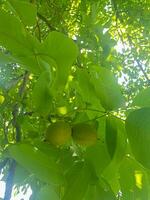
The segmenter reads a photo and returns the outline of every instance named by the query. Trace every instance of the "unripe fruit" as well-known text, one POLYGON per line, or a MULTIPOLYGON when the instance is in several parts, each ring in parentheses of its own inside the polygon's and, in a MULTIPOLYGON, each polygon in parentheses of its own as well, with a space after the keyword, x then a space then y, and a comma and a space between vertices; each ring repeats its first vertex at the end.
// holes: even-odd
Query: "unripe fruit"
POLYGON ((5 100, 4 96, 0 95, 0 103, 1 105, 4 101, 5 100))
POLYGON ((97 140, 97 135, 96 131, 94 127, 88 124, 80 123, 78 124, 76 124, 72 129, 72 137, 75 143, 79 144, 80 145, 86 146, 90 146, 95 144, 97 140))
POLYGON ((67 123, 63 121, 58 121, 58 122, 51 124, 48 128, 46 134, 46 141, 56 146, 60 146, 63 145, 70 139, 71 135, 71 128, 68 123, 67 123))

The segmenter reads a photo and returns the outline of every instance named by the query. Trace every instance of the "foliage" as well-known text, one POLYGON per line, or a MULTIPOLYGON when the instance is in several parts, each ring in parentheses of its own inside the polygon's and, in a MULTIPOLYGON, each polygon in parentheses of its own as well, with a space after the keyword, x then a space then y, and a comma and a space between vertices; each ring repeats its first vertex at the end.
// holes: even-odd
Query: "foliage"
MULTIPOLYGON (((150 147, 149 143, 150 105, 150 70, 149 66, 150 56, 149 50, 150 44, 149 36, 150 24, 150 4, 149 0, 142 1, 138 0, 125 1, 121 0, 101 1, 83 0, 1 0, 0 5, 0 170, 6 183, 6 188, 4 200, 9 200, 14 187, 18 194, 22 186, 25 194, 30 186, 33 191, 30 200, 44 199, 63 200, 96 200, 101 199, 146 200, 150 198, 150 180, 149 175, 150 161, 149 157, 150 147), (91 146, 83 145, 91 136, 81 143, 76 143, 72 132, 72 139, 67 140, 64 145, 56 146, 46 141, 47 130, 56 122, 55 126, 59 121, 63 121, 69 129, 69 139, 70 137, 70 128, 86 124, 86 128, 80 129, 77 134, 90 135, 90 129, 94 131, 94 142, 87 141, 91 146)), ((56 134, 59 138, 59 130, 56 134)))

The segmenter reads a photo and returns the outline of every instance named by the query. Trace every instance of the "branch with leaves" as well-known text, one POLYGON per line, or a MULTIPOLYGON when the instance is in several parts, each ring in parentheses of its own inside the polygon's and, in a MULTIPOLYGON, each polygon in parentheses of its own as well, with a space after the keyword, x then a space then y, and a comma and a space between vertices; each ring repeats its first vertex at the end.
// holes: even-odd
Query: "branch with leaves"
MULTIPOLYGON (((128 42, 130 45, 131 48, 132 46, 131 53, 132 54, 137 65, 143 74, 146 80, 147 80, 147 84, 150 85, 150 80, 147 74, 142 65, 137 57, 138 54, 134 44, 132 40, 132 38, 129 34, 125 28, 128 42)), ((124 47, 125 47, 125 43, 124 40, 122 36, 123 34, 121 30, 118 26, 118 19, 123 25, 123 20, 121 15, 119 13, 117 5, 115 1, 113 0, 111 0, 114 10, 116 17, 116 26, 118 34, 124 47), (121 32, 121 33, 119 32, 120 30, 121 32)))
MULTIPOLYGON (((6 181, 6 186, 4 200, 10 200, 11 198, 12 191, 13 187, 13 182, 15 171, 16 165, 16 161, 14 160, 9 160, 9 167, 7 176, 6 181)), ((17 120, 17 118, 19 114, 19 105, 17 102, 14 106, 12 113, 13 116, 12 123, 15 129, 16 135, 16 139, 15 137, 16 142, 20 142, 21 138, 21 130, 20 125, 17 120)), ((19 89, 19 94, 18 92, 19 97, 21 100, 22 103, 24 98, 24 94, 26 87, 27 81, 29 76, 29 72, 27 71, 25 71, 23 78, 22 84, 21 85, 19 89)))

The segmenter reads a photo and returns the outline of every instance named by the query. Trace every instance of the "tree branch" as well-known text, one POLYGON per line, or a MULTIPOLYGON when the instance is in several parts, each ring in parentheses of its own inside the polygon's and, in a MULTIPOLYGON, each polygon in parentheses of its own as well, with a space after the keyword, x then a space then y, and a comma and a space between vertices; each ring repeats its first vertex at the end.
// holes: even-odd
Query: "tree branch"
MULTIPOLYGON (((19 112, 19 107, 17 103, 14 105, 14 108, 12 112, 13 118, 13 125, 16 131, 16 142, 19 142, 21 139, 21 131, 20 126, 17 121, 17 119, 19 112)), ((26 70, 23 78, 23 81, 20 87, 19 92, 19 96, 22 100, 23 98, 24 92, 28 78, 29 74, 26 70)))
POLYGON ((0 163, 0 172, 1 174, 1 170, 4 168, 7 163, 9 159, 6 159, 1 162, 0 163))
POLYGON ((4 200, 10 200, 11 198, 12 191, 13 187, 13 181, 16 165, 16 161, 12 160, 14 161, 11 161, 9 169, 6 180, 6 187, 5 191, 4 200))
POLYGON ((51 26, 50 22, 42 15, 38 12, 37 15, 39 18, 40 19, 44 22, 45 22, 47 26, 48 26, 50 30, 55 31, 57 30, 55 28, 51 26))
POLYGON ((150 85, 150 80, 147 74, 143 68, 139 60, 137 59, 136 58, 136 62, 138 66, 141 70, 143 73, 143 74, 145 77, 147 81, 148 85, 150 85))
POLYGON ((21 87, 20 85, 19 94, 22 99, 23 97, 23 95, 26 85, 28 79, 29 73, 28 71, 25 71, 25 73, 23 77, 23 81, 21 87))
MULTIPOLYGON (((15 160, 11 160, 10 163, 8 172, 6 182, 6 187, 5 191, 4 200, 10 200, 11 198, 12 191, 13 187, 13 182, 15 171, 16 166, 16 162, 15 160)), ((19 106, 17 102, 14 106, 12 113, 13 117, 12 123, 16 131, 16 142, 19 142, 21 139, 21 129, 19 124, 17 120, 17 118, 19 114, 19 106)), ((25 71, 23 78, 23 80, 21 86, 20 85, 18 96, 19 94, 19 98, 21 98, 21 102, 22 100, 23 102, 24 94, 25 89, 29 74, 29 72, 25 71)))

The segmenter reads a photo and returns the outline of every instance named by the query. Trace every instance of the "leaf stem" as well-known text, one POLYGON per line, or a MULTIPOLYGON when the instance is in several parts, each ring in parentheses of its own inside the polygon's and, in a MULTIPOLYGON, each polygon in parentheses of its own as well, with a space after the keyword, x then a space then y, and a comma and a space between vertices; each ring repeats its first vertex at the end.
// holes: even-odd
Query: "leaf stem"
POLYGON ((81 112, 86 111, 90 111, 102 113, 106 113, 107 112, 96 109, 86 108, 77 108, 79 109, 75 109, 71 111, 66 114, 67 116, 75 112, 81 112))
POLYGON ((106 112, 104 115, 98 116, 92 119, 90 119, 82 122, 85 123, 99 119, 106 116, 107 114, 106 112))

